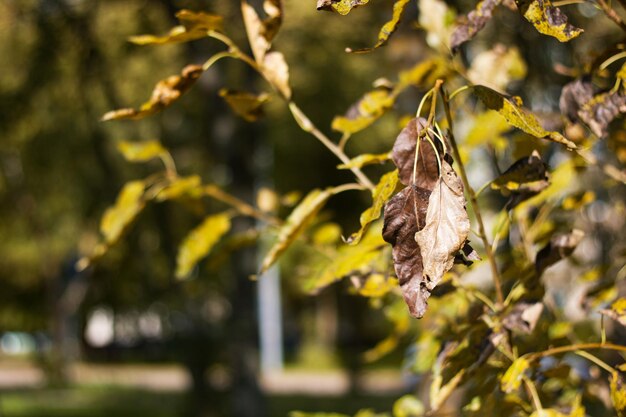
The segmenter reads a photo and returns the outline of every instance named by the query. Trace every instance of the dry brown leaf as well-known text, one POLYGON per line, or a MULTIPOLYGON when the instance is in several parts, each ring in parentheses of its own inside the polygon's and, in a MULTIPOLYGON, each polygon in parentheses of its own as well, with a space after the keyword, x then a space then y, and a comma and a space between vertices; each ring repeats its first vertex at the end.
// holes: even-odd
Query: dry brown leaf
POLYGON ((538 275, 541 275, 546 268, 554 264, 564 258, 572 254, 585 235, 583 231, 578 229, 574 229, 570 233, 553 236, 548 244, 537 253, 535 263, 536 270, 538 275))
POLYGON ((493 11, 498 4, 500 4, 501 0, 483 0, 477 4, 476 8, 467 15, 466 22, 456 28, 451 37, 450 46, 453 51, 456 51, 464 43, 472 39, 487 23, 492 17, 493 11))
MULTIPOLYGON (((392 150, 392 157, 394 164, 398 167, 400 181, 405 185, 411 184, 413 177, 413 170, 415 163, 415 149, 418 138, 421 132, 426 126, 426 120, 422 118, 418 119, 414 117, 401 132, 397 138, 392 150)), ((420 144, 415 183, 419 187, 432 190, 439 176, 437 156, 433 148, 427 140, 420 140, 420 144)))

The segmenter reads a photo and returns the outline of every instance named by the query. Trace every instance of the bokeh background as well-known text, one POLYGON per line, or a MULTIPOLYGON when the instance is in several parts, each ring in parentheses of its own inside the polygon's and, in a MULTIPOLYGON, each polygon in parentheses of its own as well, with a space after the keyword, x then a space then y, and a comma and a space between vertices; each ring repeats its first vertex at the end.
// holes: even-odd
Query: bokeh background
MULTIPOLYGON (((333 286, 314 297, 304 294, 298 280, 298 250, 284 261, 279 287, 269 288, 266 303, 279 307, 276 325, 280 329, 261 350, 260 337, 269 330, 259 325, 259 287, 252 279, 262 248, 252 247, 238 252, 232 259, 209 260, 191 281, 179 282, 173 277, 177 245, 201 217, 180 206, 165 203, 149 207, 125 239, 92 268, 78 273, 73 265, 97 243, 99 218, 127 180, 150 174, 152 166, 127 164, 115 149, 115 141, 158 139, 171 151, 181 174, 197 174, 250 202, 261 187, 273 187, 281 195, 346 182, 351 175, 334 169, 338 161, 298 127, 280 99, 269 101, 264 119, 251 125, 235 117, 217 93, 222 86, 259 91, 265 84, 242 63, 223 60, 204 74, 196 87, 167 111, 141 121, 98 122, 107 110, 141 104, 157 81, 180 71, 188 63, 201 63, 224 47, 211 40, 144 48, 126 42, 130 35, 165 32, 177 23, 173 15, 179 9, 205 10, 225 16, 227 32, 241 45, 246 45, 238 1, 158 0, 0 0, 0 416, 247 416, 285 416, 291 410, 328 410, 350 413, 366 407, 389 411, 394 399, 414 386, 415 380, 402 370, 410 340, 375 363, 364 362, 362 354, 387 335, 391 327, 380 310, 369 308, 367 300, 347 292, 348 282, 333 286)), ((392 1, 376 1, 345 16, 315 11, 315 0, 285 0, 285 23, 274 45, 289 61, 295 99, 315 123, 328 132, 333 116, 344 113, 380 77, 395 79, 399 71, 415 64, 429 53, 425 32, 419 30, 417 5, 411 4, 400 30, 386 47, 368 55, 346 55, 344 48, 370 46, 381 24, 389 18, 392 1)), ((503 9, 460 58, 465 62, 496 43, 517 44, 526 68, 520 82, 509 85, 509 91, 523 96, 530 107, 548 113, 557 109, 560 89, 570 78, 554 71, 556 63, 566 68, 581 67, 587 57, 620 35, 594 8, 583 4, 567 9, 573 22, 583 22, 587 35, 573 46, 542 37, 512 12, 503 9)), ((414 113, 423 91, 413 90, 401 97, 394 110, 348 143, 348 154, 386 152, 392 145, 404 115, 414 113)), ((624 225, 611 223, 610 207, 624 195, 607 193, 578 225, 591 224, 599 235, 590 251, 610 265, 620 261, 617 231, 624 225)), ((358 228, 358 215, 368 204, 367 196, 351 194, 334 199, 326 211, 346 234, 358 228)), ((484 181, 491 153, 476 154, 472 177, 484 181)), ((620 135, 598 151, 619 159, 620 135)), ((587 186, 605 181, 596 171, 585 178, 587 186)), ((474 4, 458 1, 448 5, 466 13, 474 4)))

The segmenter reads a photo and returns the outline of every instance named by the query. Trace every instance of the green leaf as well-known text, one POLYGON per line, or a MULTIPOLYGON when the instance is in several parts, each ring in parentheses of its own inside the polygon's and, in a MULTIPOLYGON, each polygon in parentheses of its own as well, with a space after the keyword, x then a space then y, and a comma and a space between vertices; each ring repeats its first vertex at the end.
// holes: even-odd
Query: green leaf
POLYGON ((394 402, 393 409, 393 417, 418 417, 424 415, 425 411, 425 408, 421 401, 412 395, 405 395, 394 402))
POLYGON ((361 168, 364 166, 372 164, 382 164, 390 159, 390 153, 385 153, 383 154, 363 154, 351 159, 348 163, 339 165, 336 167, 339 169, 344 169, 361 168))
POLYGON ((525 356, 521 356, 516 359, 512 363, 503 376, 501 380, 501 388, 505 393, 510 393, 519 389, 521 384, 523 375, 530 366, 530 362, 528 360, 525 356))
POLYGON ((167 34, 162 36, 146 35, 133 36, 129 40, 133 43, 140 45, 155 44, 164 44, 184 42, 190 41, 206 37, 209 30, 221 31, 223 24, 223 18, 220 16, 209 14, 202 12, 195 12, 187 10, 180 10, 176 15, 181 24, 170 30, 167 34))
POLYGON ((546 131, 541 125, 533 113, 522 107, 521 99, 517 97, 511 98, 504 96, 497 92, 485 86, 475 86, 474 91, 477 96, 483 103, 488 108, 496 111, 504 117, 509 124, 535 137, 549 140, 563 144, 571 149, 575 149, 576 145, 564 137, 560 133, 553 131, 546 131))
POLYGON ((395 98, 386 88, 380 88, 379 89, 366 93, 361 99, 350 108, 344 116, 338 116, 333 119, 331 126, 333 130, 339 131, 345 134, 353 134, 364 129, 373 123, 394 105, 395 98))
POLYGON ((342 15, 346 15, 354 8, 367 4, 370 0, 317 0, 317 10, 322 10, 333 11, 342 15))
POLYGON ((156 113, 171 105, 176 101, 195 84, 196 80, 201 76, 204 70, 200 65, 188 65, 182 71, 180 75, 174 75, 158 82, 153 91, 151 97, 148 101, 141 105, 139 109, 130 108, 126 108, 110 111, 103 115, 101 121, 125 119, 132 119, 137 120, 156 113))
POLYGON ((384 45, 388 40, 390 36, 394 33, 397 28, 403 13, 409 0, 396 0, 393 7, 393 12, 392 19, 384 24, 379 32, 378 36, 378 40, 374 47, 355 50, 348 49, 347 52, 362 53, 370 52, 384 45))
POLYGON ((140 142, 122 141, 117 144, 117 148, 127 161, 132 162, 145 162, 155 158, 158 158, 167 153, 167 150, 156 140, 151 140, 140 142))
POLYGON ((135 219, 145 206, 144 194, 145 184, 143 181, 132 181, 125 184, 120 192, 114 205, 106 210, 101 220, 100 226, 100 230, 109 246, 117 242, 127 228, 135 219))
POLYGON ((199 198, 203 193, 201 177, 196 175, 186 177, 178 177, 160 191, 155 198, 158 202, 184 197, 199 198))
POLYGON ((259 95, 255 95, 250 93, 226 89, 221 89, 218 94, 222 97, 235 113, 247 121, 252 122, 256 120, 263 115, 262 106, 263 104, 268 101, 269 95, 265 93, 259 95))
POLYGON ((395 190, 398 183, 398 171, 395 170, 382 176, 372 193, 372 198, 373 202, 371 207, 367 209, 361 214, 360 219, 361 228, 347 239, 347 243, 354 245, 358 244, 367 228, 368 225, 379 218, 384 204, 391 196, 395 190))
POLYGON ((195 266, 199 260, 206 256, 223 235, 229 231, 231 226, 231 216, 226 212, 206 217, 202 223, 188 234, 179 248, 177 259, 176 277, 179 279, 185 278, 195 266))
POLYGON ((292 212, 284 224, 279 231, 278 239, 263 260, 261 267, 261 273, 267 270, 278 258, 295 240, 299 235, 311 222, 327 201, 329 197, 333 195, 333 189, 321 190, 317 189, 312 191, 304 198, 292 212))
POLYGON ((560 9, 553 6, 549 0, 515 0, 520 12, 540 33, 551 36, 557 39, 561 42, 566 42, 580 35, 584 30, 575 27, 568 23, 567 16, 562 13, 560 9))

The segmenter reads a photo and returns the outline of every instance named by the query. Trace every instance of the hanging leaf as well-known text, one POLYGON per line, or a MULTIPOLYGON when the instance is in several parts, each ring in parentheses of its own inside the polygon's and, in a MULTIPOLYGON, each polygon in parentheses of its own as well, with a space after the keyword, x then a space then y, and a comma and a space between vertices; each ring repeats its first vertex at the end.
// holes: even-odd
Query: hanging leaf
POLYGON ((269 99, 269 95, 265 93, 259 95, 255 95, 247 92, 242 92, 234 90, 224 89, 220 89, 219 94, 227 103, 235 113, 247 121, 252 122, 258 120, 263 114, 262 106, 269 99))
POLYGON ((487 108, 494 110, 501 114, 507 121, 511 125, 535 137, 546 139, 563 144, 569 148, 575 149, 577 145, 563 137, 559 132, 545 130, 539 123, 534 114, 522 107, 521 99, 517 98, 509 98, 487 87, 481 86, 474 86, 474 92, 487 108))
POLYGON ((385 88, 380 88, 367 93, 356 103, 350 107, 344 116, 338 116, 333 119, 331 126, 333 130, 339 131, 345 134, 353 134, 364 129, 372 124, 394 105, 395 97, 385 88))
POLYGON ((291 244, 308 225, 333 193, 332 189, 321 190, 317 189, 310 192, 298 205, 289 216, 284 224, 279 231, 277 242, 272 247, 261 263, 261 273, 266 271, 291 244))
MULTIPOLYGON (((392 151, 392 159, 394 163, 398 168, 400 181, 406 185, 412 182, 415 163, 416 146, 418 139, 423 135, 423 131, 426 127, 427 121, 422 118, 418 119, 414 117, 399 134, 394 144, 392 151)), ((428 141, 421 138, 415 176, 416 180, 415 185, 430 190, 432 190, 439 177, 439 171, 436 152, 428 141)))
POLYGON ((599 312, 617 321, 622 325, 626 326, 626 298, 622 297, 612 303, 609 309, 603 309, 599 312))
POLYGON ((153 140, 140 142, 122 141, 117 143, 117 148, 127 161, 132 162, 145 162, 155 158, 158 158, 167 153, 167 150, 161 145, 159 141, 153 140))
POLYGON ((202 12, 195 12, 188 10, 181 10, 175 14, 181 25, 173 28, 165 36, 144 35, 134 36, 129 38, 130 42, 140 45, 155 44, 164 44, 184 42, 190 41, 206 37, 209 30, 222 31, 223 25, 223 18, 220 16, 209 14, 202 12))
POLYGON ((621 375, 618 371, 614 371, 611 375, 610 384, 610 394, 613 405, 618 417, 626 417, 626 390, 624 387, 624 383, 623 379, 621 375))
POLYGON ((549 243, 537 253, 535 261, 536 270, 538 275, 541 275, 545 269, 566 257, 572 254, 585 235, 583 231, 575 228, 573 231, 567 234, 557 235, 551 238, 549 243))
POLYGON ((546 188, 549 184, 549 174, 546 165, 541 158, 540 154, 536 150, 529 156, 521 159, 516 162, 502 174, 491 183, 492 188, 498 190, 505 190, 509 192, 516 192, 529 191, 538 192, 546 188))
POLYGON ((158 112, 171 105, 190 89, 203 72, 202 66, 196 65, 188 65, 182 70, 181 75, 174 75, 158 82, 153 91, 151 98, 138 109, 128 108, 121 109, 108 112, 102 117, 102 121, 125 119, 140 119, 158 112))
POLYGON ((561 42, 566 42, 580 35, 584 30, 575 27, 568 23, 567 17, 559 8, 552 6, 550 0, 516 0, 519 11, 540 33, 551 36, 557 39, 561 42))
POLYGON ((336 167, 339 169, 344 169, 361 168, 364 166, 374 164, 382 164, 390 159, 390 153, 384 153, 382 154, 363 154, 351 159, 348 163, 339 165, 336 167))
POLYGON ((519 389, 521 384, 523 375, 530 368, 530 363, 525 356, 521 356, 516 359, 512 363, 503 376, 501 380, 501 389, 506 393, 510 393, 519 389))
POLYGON ((508 48, 502 44, 496 44, 492 49, 480 52, 472 61, 471 65, 467 73, 468 77, 473 84, 481 84, 500 91, 505 91, 510 82, 521 80, 527 75, 527 67, 519 51, 516 47, 512 47, 508 48))
POLYGON ((179 248, 177 259, 176 278, 181 279, 186 277, 200 260, 209 254, 214 245, 219 241, 221 237, 229 231, 231 226, 231 215, 226 213, 207 216, 203 222, 189 233, 179 248))
POLYGON ((588 125, 593 133, 599 137, 606 137, 608 134, 608 129, 611 122, 620 115, 626 113, 626 95, 620 91, 615 92, 610 91, 605 93, 599 94, 593 97, 590 101, 586 102, 578 112, 580 119, 588 125))
POLYGON ((285 99, 290 100, 292 92, 289 83, 289 68, 281 52, 271 52, 264 56, 262 63, 262 69, 264 77, 272 84, 285 99))
POLYGON ((465 207, 466 203, 464 195, 462 182, 452 168, 446 161, 442 161, 442 173, 429 198, 428 208, 424 227, 416 233, 415 238, 420 248, 423 265, 424 282, 421 284, 431 291, 440 282, 444 274, 452 268, 456 253, 464 246, 470 230, 470 223, 465 207))
POLYGON ((392 19, 384 24, 380 31, 378 35, 378 40, 373 47, 355 50, 348 49, 347 52, 359 53, 363 53, 370 52, 384 45, 388 40, 391 35, 395 32, 397 28, 403 13, 409 0, 396 0, 393 7, 393 12, 392 19))
POLYGON ((185 197, 199 198, 203 194, 202 185, 202 181, 198 174, 186 177, 178 177, 164 188, 157 194, 155 199, 160 202, 162 201, 185 197))
POLYGON ((424 406, 421 401, 412 395, 405 395, 400 398, 396 400, 393 406, 393 417, 420 417, 424 415, 426 411, 424 406))
POLYGON ((271 44, 279 29, 282 22, 282 0, 265 0, 263 6, 265 11, 268 16, 265 20, 261 20, 254 8, 246 2, 242 2, 241 7, 246 30, 252 51, 256 61, 260 64, 264 62, 265 55, 271 49, 271 44))
POLYGON ((384 204, 394 192, 396 188, 398 180, 398 171, 395 170, 382 176, 378 184, 372 192, 372 198, 373 202, 371 207, 367 209, 361 214, 360 219, 361 228, 347 239, 347 243, 354 245, 358 244, 367 228, 368 225, 379 218, 384 204))
POLYGON ((102 217, 100 225, 100 230, 104 237, 107 244, 110 246, 117 242, 127 228, 135 219, 145 206, 144 194, 145 184, 143 181, 132 181, 125 184, 120 192, 114 205, 106 210, 102 217))
POLYGON ((502 0, 483 0, 476 5, 475 10, 471 11, 466 17, 466 21, 456 28, 452 34, 450 42, 450 46, 453 52, 456 52, 462 44, 470 40, 481 30, 482 30, 489 20, 491 20, 493 12, 496 6, 500 4, 502 0))
POLYGON ((333 11, 338 13, 342 15, 346 15, 354 8, 367 4, 370 0, 317 0, 317 10, 333 11))

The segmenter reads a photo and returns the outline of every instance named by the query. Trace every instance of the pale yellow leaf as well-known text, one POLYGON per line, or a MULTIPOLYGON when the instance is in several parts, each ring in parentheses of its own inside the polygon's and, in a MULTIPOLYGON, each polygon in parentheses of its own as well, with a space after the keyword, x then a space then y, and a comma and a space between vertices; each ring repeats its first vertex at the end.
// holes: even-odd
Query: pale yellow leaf
POLYGON ((125 159, 131 162, 143 162, 160 157, 168 151, 156 140, 150 140, 141 142, 122 141, 118 142, 117 147, 118 149, 125 159))
POLYGON ((143 181, 132 181, 125 184, 120 192, 114 205, 106 210, 101 220, 100 229, 104 237, 106 242, 109 246, 117 242, 127 227, 133 222, 137 215, 141 212, 145 205, 144 196, 145 185, 143 181))

